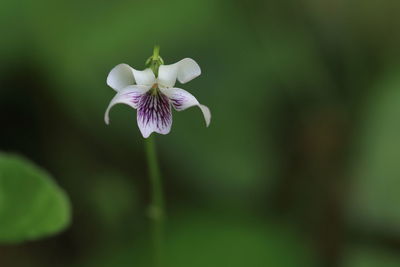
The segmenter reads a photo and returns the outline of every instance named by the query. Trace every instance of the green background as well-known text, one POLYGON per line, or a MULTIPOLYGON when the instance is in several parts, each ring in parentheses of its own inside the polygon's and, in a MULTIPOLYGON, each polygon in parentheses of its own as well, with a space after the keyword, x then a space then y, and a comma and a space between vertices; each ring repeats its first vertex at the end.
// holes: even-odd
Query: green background
POLYGON ((172 0, 168 1, 100 1, 0 0, 0 150, 24 155, 51 173, 69 196, 73 207, 73 221, 68 230, 57 236, 27 243, 0 247, 0 267, 28 266, 149 266, 147 205, 149 201, 149 190, 143 140, 137 127, 135 111, 122 104, 111 110, 111 125, 105 126, 103 119, 105 109, 115 93, 105 82, 108 72, 116 65, 123 62, 141 70, 156 43, 167 65, 186 57, 194 58, 202 68, 202 76, 182 86, 212 110, 211 127, 206 128, 200 111, 195 108, 175 114, 171 133, 165 136, 157 135, 157 142, 167 200, 167 250, 168 266, 308 266, 382 267, 400 265, 400 68, 399 1, 351 0, 322 1, 318 0, 254 1, 203 0, 197 1, 172 0))

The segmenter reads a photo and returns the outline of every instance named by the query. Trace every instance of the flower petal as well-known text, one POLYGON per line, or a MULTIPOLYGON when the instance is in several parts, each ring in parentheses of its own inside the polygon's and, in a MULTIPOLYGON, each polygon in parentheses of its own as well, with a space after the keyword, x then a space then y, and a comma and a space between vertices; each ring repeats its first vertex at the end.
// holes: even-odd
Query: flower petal
POLYGON ((107 85, 108 85, 115 90, 118 91, 130 85, 134 85, 135 83, 139 85, 151 85, 155 82, 155 78, 154 74, 150 69, 146 69, 142 71, 139 71, 134 69, 128 65, 123 63, 118 65, 111 70, 107 78, 107 85))
POLYGON ((168 65, 161 65, 159 68, 158 79, 158 83, 165 87, 173 87, 175 84, 177 78, 180 83, 184 83, 188 82, 197 77, 201 74, 201 70, 198 64, 194 60, 189 58, 186 58, 174 64, 168 65))
POLYGON ((125 88, 117 93, 116 95, 111 101, 105 113, 105 115, 104 119, 106 124, 109 124, 109 112, 111 108, 115 105, 120 103, 129 105, 130 106, 135 109, 136 109, 141 98, 150 88, 149 86, 145 86, 133 85, 125 88))
POLYGON ((161 92, 167 96, 170 100, 175 110, 179 111, 184 110, 190 107, 194 106, 198 106, 201 110, 203 114, 204 118, 206 122, 206 126, 208 127, 210 123, 211 118, 211 114, 209 109, 207 106, 200 104, 196 98, 193 95, 186 91, 182 89, 178 88, 161 88, 161 92))
POLYGON ((133 69, 132 69, 136 82, 136 84, 141 85, 152 86, 156 81, 155 76, 152 70, 148 68, 146 70, 140 71, 133 69))
POLYGON ((172 123, 171 105, 167 96, 158 91, 154 92, 149 91, 149 92, 143 95, 140 100, 138 104, 137 117, 137 122, 140 130, 144 138, 149 137, 152 132, 156 132, 162 134, 168 134, 170 131, 172 123))
POLYGON ((108 85, 115 90, 118 91, 128 86, 128 85, 132 85, 135 84, 135 80, 133 74, 132 69, 129 65, 125 64, 120 64, 116 66, 110 71, 110 72, 107 78, 107 85, 108 85))

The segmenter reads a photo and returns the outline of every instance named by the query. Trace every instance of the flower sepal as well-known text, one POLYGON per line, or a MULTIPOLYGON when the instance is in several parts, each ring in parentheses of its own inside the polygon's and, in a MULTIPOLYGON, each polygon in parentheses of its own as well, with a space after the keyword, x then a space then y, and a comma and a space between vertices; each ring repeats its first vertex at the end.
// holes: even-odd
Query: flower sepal
POLYGON ((159 67, 164 64, 164 60, 162 58, 159 54, 160 47, 157 45, 156 45, 153 50, 153 55, 148 58, 145 63, 146 67, 151 69, 153 72, 155 76, 157 76, 159 67))

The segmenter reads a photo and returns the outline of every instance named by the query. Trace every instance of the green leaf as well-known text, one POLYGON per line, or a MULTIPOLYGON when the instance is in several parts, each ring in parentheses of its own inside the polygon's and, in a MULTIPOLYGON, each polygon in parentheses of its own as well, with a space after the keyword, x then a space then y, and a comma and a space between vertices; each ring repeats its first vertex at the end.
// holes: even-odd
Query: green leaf
POLYGON ((70 221, 70 203, 65 193, 53 180, 47 173, 26 159, 15 155, 9 155, 0 153, 0 243, 16 243, 28 240, 34 240, 54 234, 66 228, 70 221))

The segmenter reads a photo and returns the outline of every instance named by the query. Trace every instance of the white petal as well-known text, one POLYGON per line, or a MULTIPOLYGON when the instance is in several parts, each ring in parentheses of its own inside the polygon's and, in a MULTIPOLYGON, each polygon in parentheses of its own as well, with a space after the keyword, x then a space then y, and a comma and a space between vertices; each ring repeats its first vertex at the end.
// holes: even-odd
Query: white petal
POLYGON ((134 69, 128 65, 123 63, 118 65, 111 70, 107 78, 107 84, 112 88, 117 91, 121 90, 125 88, 130 85, 134 85, 135 83, 139 85, 147 85, 152 86, 155 82, 155 78, 154 74, 150 69, 146 69, 142 71, 139 71, 134 69))
POLYGON ((149 137, 152 132, 156 132, 162 134, 168 134, 170 131, 172 123, 171 105, 168 97, 159 92, 154 93, 152 92, 148 92, 142 96, 138 104, 137 115, 137 122, 140 130, 144 138, 149 137))
POLYGON ((120 103, 129 105, 130 106, 135 109, 136 109, 141 98, 150 88, 149 86, 144 86, 132 85, 134 86, 129 86, 119 91, 116 95, 111 101, 105 113, 105 117, 104 117, 106 125, 107 124, 109 124, 109 112, 111 108, 115 105, 120 103))
POLYGON ((201 70, 200 67, 194 60, 189 58, 186 58, 177 63, 179 64, 178 75, 177 77, 180 83, 184 83, 188 82, 197 77, 201 74, 201 70))
POLYGON ((158 81, 162 86, 167 87, 173 87, 175 84, 177 78, 180 83, 184 83, 188 82, 197 77, 201 74, 201 70, 198 64, 194 60, 189 58, 186 58, 174 64, 168 65, 161 65, 159 68, 158 81))
POLYGON ((203 114, 204 118, 206 122, 206 126, 208 127, 210 123, 211 118, 211 114, 209 109, 207 106, 200 104, 196 98, 193 95, 186 91, 182 89, 176 88, 160 88, 161 92, 167 96, 170 100, 175 110, 179 111, 184 110, 190 107, 194 106, 198 106, 201 110, 203 114))
POLYGON ((211 120, 211 114, 209 108, 207 106, 200 104, 198 105, 202 112, 205 120, 206 122, 206 123, 207 128, 210 124, 211 120))
POLYGON ((133 74, 133 70, 129 65, 125 64, 120 64, 116 66, 110 71, 110 72, 107 78, 107 85, 108 85, 115 90, 118 91, 128 86, 128 85, 132 85, 135 84, 135 80, 133 74))
POLYGON ((141 85, 152 86, 156 81, 155 76, 152 70, 148 68, 146 70, 140 71, 133 69, 132 69, 136 84, 141 85))

